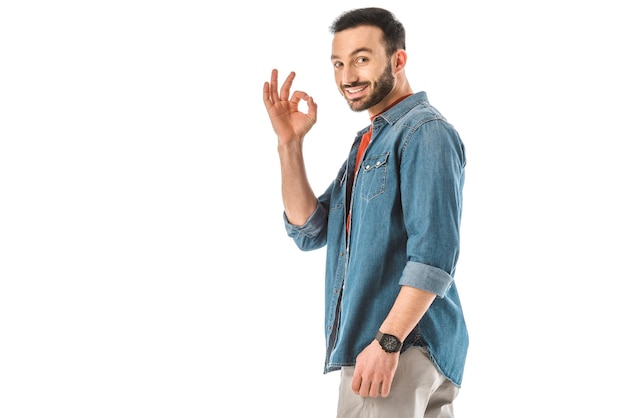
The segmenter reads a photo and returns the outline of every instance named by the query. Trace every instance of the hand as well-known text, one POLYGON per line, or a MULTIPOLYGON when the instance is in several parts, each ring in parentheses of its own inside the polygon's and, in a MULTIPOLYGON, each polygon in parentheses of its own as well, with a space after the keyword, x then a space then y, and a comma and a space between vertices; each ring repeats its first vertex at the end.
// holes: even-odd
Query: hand
POLYGON ((379 395, 386 398, 390 392, 391 384, 397 368, 399 359, 399 353, 389 353, 385 352, 377 341, 374 341, 357 356, 354 374, 352 384, 352 389, 355 394, 365 397, 376 397, 379 395))
POLYGON ((288 142, 294 140, 302 140, 315 123, 317 116, 317 105, 310 96, 301 91, 295 91, 290 99, 290 90, 295 76, 295 72, 291 72, 286 79, 282 86, 279 95, 278 88, 278 71, 272 70, 270 82, 265 82, 263 89, 263 97, 264 103, 274 130, 278 137, 279 142, 288 142), (298 110, 298 105, 301 100, 305 100, 309 109, 306 114, 298 110))

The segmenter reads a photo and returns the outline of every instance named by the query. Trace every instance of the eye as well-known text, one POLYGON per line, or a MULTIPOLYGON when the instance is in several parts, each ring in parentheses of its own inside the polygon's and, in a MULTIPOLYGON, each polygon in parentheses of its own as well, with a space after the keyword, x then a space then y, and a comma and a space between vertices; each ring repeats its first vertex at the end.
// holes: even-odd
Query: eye
POLYGON ((358 57, 355 61, 355 62, 357 65, 361 65, 365 64, 369 61, 367 57, 358 57))
POLYGON ((334 62, 333 65, 335 69, 341 69, 339 68, 343 67, 343 63, 338 61, 336 62, 334 62))

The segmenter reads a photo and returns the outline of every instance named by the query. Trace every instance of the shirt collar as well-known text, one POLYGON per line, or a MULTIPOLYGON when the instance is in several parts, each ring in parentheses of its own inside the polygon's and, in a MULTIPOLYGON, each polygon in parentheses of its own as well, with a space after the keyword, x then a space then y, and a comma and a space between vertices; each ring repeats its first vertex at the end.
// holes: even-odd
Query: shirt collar
POLYGON ((375 116, 372 120, 380 116, 382 118, 389 124, 393 124, 399 120, 404 115, 412 109, 422 103, 428 103, 428 99, 425 92, 419 92, 413 94, 398 101, 379 114, 375 116))

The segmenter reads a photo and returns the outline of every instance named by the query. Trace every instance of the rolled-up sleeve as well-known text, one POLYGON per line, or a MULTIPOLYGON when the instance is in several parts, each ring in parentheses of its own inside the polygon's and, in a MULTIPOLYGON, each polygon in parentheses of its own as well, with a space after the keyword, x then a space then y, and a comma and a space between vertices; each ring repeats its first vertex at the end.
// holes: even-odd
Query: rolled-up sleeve
POLYGON ((429 291, 443 297, 453 281, 455 267, 458 259, 460 246, 460 223, 462 208, 462 191, 464 179, 465 156, 463 144, 452 126, 443 120, 435 119, 422 125, 407 141, 401 167, 402 207, 407 236, 407 263, 400 279, 400 283, 429 291))
POLYGON ((300 226, 293 225, 289 222, 285 213, 283 211, 283 219, 288 236, 292 238, 300 249, 305 251, 317 249, 323 247, 326 243, 326 236, 328 217, 328 209, 318 201, 317 207, 307 220, 304 225, 300 226))
POLYGON ((448 273, 438 268, 425 264, 413 261, 409 261, 405 267, 400 280, 400 284, 422 289, 435 294, 438 296, 443 297, 452 283, 453 279, 448 273))

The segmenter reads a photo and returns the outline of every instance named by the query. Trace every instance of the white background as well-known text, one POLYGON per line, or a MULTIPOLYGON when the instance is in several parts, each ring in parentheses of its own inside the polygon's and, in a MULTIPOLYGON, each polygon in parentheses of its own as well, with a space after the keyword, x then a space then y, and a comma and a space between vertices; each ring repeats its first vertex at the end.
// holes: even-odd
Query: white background
MULTIPOLYGON (((323 251, 300 253, 284 233, 276 143, 262 103, 262 84, 277 67, 281 80, 291 69, 297 72, 295 87, 312 95, 319 105, 319 117, 305 144, 311 185, 320 194, 335 175, 356 131, 367 124, 367 115, 352 113, 335 89, 330 62, 330 23, 341 12, 370 2, 225 2, 128 0, 100 2, 58 1, 6 1, 0 7, 0 413, 4 417, 334 417, 338 375, 323 375, 323 251)), ((423 90, 462 135, 468 153, 461 255, 456 278, 466 312, 471 341, 463 389, 456 404, 457 417, 618 416, 625 371, 623 334, 624 178, 623 158, 625 81, 623 15, 617 1, 460 1, 414 2, 388 0, 383 3, 403 21, 408 31, 408 77, 415 91, 423 90)))

